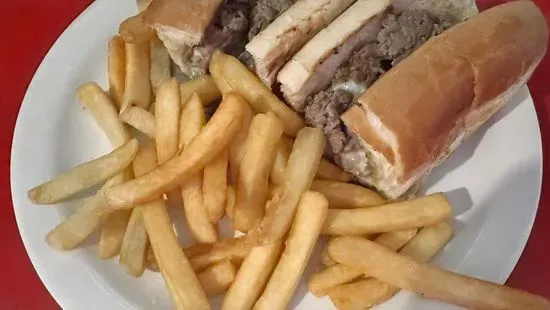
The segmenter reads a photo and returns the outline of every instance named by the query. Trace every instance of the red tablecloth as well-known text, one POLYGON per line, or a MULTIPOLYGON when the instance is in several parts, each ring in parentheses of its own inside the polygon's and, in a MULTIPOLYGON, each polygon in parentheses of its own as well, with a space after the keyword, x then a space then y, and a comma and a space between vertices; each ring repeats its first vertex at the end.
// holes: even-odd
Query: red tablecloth
MULTIPOLYGON (((9 163, 12 135, 19 107, 29 82, 41 60, 55 40, 75 17, 93 1, 89 0, 25 0, 9 1, 0 1, 0 27, 3 31, 0 49, 0 101, 2 109, 0 113, 0 129, 4 132, 0 136, 1 160, 0 173, 0 200, 1 204, 0 209, 0 264, 2 268, 0 279, 0 310, 13 309, 55 309, 59 308, 40 281, 27 256, 17 230, 12 207, 9 178, 9 163)), ((509 285, 543 295, 550 298, 550 269, 548 265, 550 258, 550 174, 548 157, 545 157, 544 181, 537 219, 527 246, 518 264, 508 281, 509 285)), ((550 57, 546 57, 542 65, 538 68, 529 84, 536 106, 542 133, 545 155, 550 149, 550 57)), ((550 16, 550 0, 535 0, 549 18, 550 16)), ((481 9, 497 4, 504 0, 478 0, 481 9)))

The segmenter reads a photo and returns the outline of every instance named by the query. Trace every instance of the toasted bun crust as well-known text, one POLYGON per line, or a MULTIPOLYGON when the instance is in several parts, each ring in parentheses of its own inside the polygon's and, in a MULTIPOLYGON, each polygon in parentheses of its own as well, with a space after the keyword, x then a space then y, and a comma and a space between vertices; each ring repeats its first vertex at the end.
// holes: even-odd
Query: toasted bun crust
POLYGON ((191 46, 197 45, 202 39, 206 29, 215 15, 217 9, 223 0, 154 0, 146 9, 143 17, 144 21, 152 26, 160 32, 178 32, 172 36, 178 36, 182 40, 177 44, 185 44, 191 46))
POLYGON ((299 49, 310 39, 339 15, 356 0, 302 0, 297 2, 282 14, 247 44, 246 49, 253 57, 256 65, 256 72, 259 77, 266 85, 271 87, 275 80, 279 70, 290 58, 299 49))
POLYGON ((358 100, 360 105, 355 106, 342 115, 342 119, 348 127, 358 134, 365 143, 375 172, 368 182, 390 198, 398 197, 451 153, 467 137, 504 105, 514 92, 524 84, 545 54, 548 42, 547 24, 540 10, 531 1, 517 1, 495 7, 461 23, 429 41, 385 75, 365 92, 358 100))

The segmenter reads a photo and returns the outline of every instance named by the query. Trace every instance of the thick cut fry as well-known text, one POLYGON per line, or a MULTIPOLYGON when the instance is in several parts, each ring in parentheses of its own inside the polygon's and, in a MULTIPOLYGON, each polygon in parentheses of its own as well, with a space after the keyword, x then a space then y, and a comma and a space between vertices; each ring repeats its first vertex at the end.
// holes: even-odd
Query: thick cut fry
POLYGON ((289 302, 308 262, 312 251, 317 241, 321 230, 322 224, 326 217, 328 209, 328 201, 321 194, 313 192, 305 192, 300 201, 293 226, 286 241, 286 246, 280 260, 275 269, 263 293, 256 303, 253 309, 285 309, 289 302))
POLYGON ((210 309, 210 305, 197 277, 182 250, 175 234, 172 228, 172 224, 163 201, 160 199, 143 209, 143 216, 156 260, 167 285, 176 309, 210 309))
MULTIPOLYGON (((320 297, 328 294, 334 287, 351 281, 363 274, 361 270, 341 264, 335 264, 313 275, 308 282, 308 288, 315 296, 320 297)), ((376 238, 374 242, 382 245, 394 251, 397 251, 413 238, 417 234, 417 229, 410 229, 406 230, 385 233, 376 238)))
MULTIPOLYGON (((202 187, 203 179, 202 170, 191 176, 182 186, 181 190, 184 208, 189 228, 194 239, 198 243, 214 243, 217 239, 217 233, 215 227, 209 222, 207 211, 204 204, 203 191, 202 187)), ((200 132, 205 122, 205 117, 203 107, 198 96, 195 93, 192 98, 186 105, 181 113, 180 144, 185 149, 189 144, 200 132)))
POLYGON ((311 189, 321 193, 328 199, 331 208, 342 209, 350 209, 367 207, 379 205, 386 203, 386 201, 377 193, 371 190, 361 186, 353 184, 326 180, 315 180, 312 185, 311 189))
MULTIPOLYGON (((368 278, 352 283, 338 286, 332 289, 329 295, 332 301, 341 310, 366 309, 382 303, 388 300, 399 292, 399 288, 390 285, 374 278, 368 278)), ((452 235, 452 229, 447 223, 440 223, 423 228, 399 253, 409 256, 419 262, 427 262, 433 258, 445 245, 450 239, 452 235)))
POLYGON ((384 247, 363 238, 348 236, 335 239, 328 248, 331 256, 341 263, 361 270, 380 280, 401 288, 420 294, 425 297, 455 304, 466 308, 479 309, 549 309, 550 301, 542 297, 508 287, 458 274, 425 264, 417 262, 411 258, 391 251, 384 247))
POLYGON ((204 168, 203 175, 203 198, 208 217, 211 223, 217 223, 223 216, 225 212, 227 189, 228 182, 227 178, 228 172, 228 152, 226 148, 204 168))
POLYGON ((98 125, 103 131, 113 147, 119 147, 130 140, 131 136, 126 127, 120 120, 115 106, 107 94, 95 83, 86 83, 78 88, 76 94, 82 104, 93 117, 98 125))
POLYGON ((156 137, 156 124, 154 115, 148 111, 140 107, 136 106, 131 106, 133 107, 129 107, 120 113, 120 120, 129 125, 153 139, 156 137))
POLYGON ((142 43, 148 43, 155 33, 153 29, 144 23, 142 17, 142 13, 128 18, 121 23, 119 27, 119 35, 123 38, 125 42, 137 44, 142 43))
MULTIPOLYGON (((150 42, 150 78, 152 87, 155 92, 157 88, 163 82, 171 78, 171 62, 170 57, 166 48, 161 40, 157 36, 153 36, 150 42)), ((179 96, 179 83, 178 86, 178 104, 180 99, 179 96)))
POLYGON ((269 206, 267 212, 260 225, 252 231, 251 237, 258 238, 261 244, 272 243, 282 238, 291 226, 301 195, 309 189, 318 168, 319 162, 325 147, 325 137, 321 129, 308 127, 303 129, 299 132, 294 144, 285 172, 285 180, 280 192, 271 200, 268 202, 269 206))
POLYGON ((273 164, 271 169, 270 178, 271 182, 276 185, 281 185, 284 183, 284 179, 285 169, 287 165, 293 145, 293 140, 286 137, 282 137, 279 141, 274 157, 273 164))
POLYGON ((181 104, 185 105, 190 98, 193 93, 197 93, 201 101, 204 105, 208 105, 220 98, 222 94, 221 94, 213 80, 211 76, 207 75, 202 76, 188 81, 180 85, 181 104))
POLYGON ((245 109, 242 123, 240 128, 234 139, 231 142, 229 146, 229 158, 230 170, 233 183, 236 183, 238 179, 238 173, 240 168, 240 164, 244 155, 244 147, 249 130, 250 125, 253 115, 252 111, 247 104, 245 109))
POLYGON ((406 201, 397 202, 380 206, 356 209, 344 210, 331 209, 323 228, 323 234, 338 235, 354 235, 378 233, 427 226, 445 220, 451 216, 452 210, 448 200, 443 194, 438 193, 406 201))
POLYGON ((221 310, 244 310, 251 309, 254 304, 262 292, 280 256, 283 242, 279 241, 272 244, 253 248, 247 256, 241 266, 233 283, 226 294, 221 310))
POLYGON ((228 185, 227 191, 226 208, 226 213, 231 222, 233 222, 233 218, 232 218, 234 210, 235 198, 235 191, 233 186, 232 185, 228 185))
POLYGON ((155 103, 156 145, 158 162, 160 165, 176 155, 178 151, 179 137, 180 106, 179 85, 177 81, 173 78, 165 81, 159 86, 155 103))
POLYGON ((111 208, 128 208, 151 200, 174 189, 194 174, 198 172, 222 150, 226 147, 237 132, 241 123, 245 104, 238 95, 226 94, 216 112, 201 132, 185 149, 179 156, 172 159, 145 175, 125 183, 102 191, 111 208))
POLYGON ((273 112, 285 125, 285 134, 289 136, 296 136, 299 130, 305 126, 304 122, 298 114, 280 100, 249 70, 239 60, 232 56, 216 51, 213 55, 210 64, 210 71, 217 85, 227 85, 232 89, 239 92, 248 102, 254 111, 261 113, 273 112))
POLYGON ((147 110, 151 102, 151 94, 150 73, 148 49, 148 44, 134 44, 126 43, 125 47, 126 55, 126 68, 124 94, 120 111, 122 112, 127 108, 133 106, 139 106, 147 110))
MULTIPOLYGON (((60 250, 71 250, 84 240, 104 222, 110 213, 106 202, 101 195, 97 194, 95 196, 86 201, 86 203, 68 218, 50 231, 46 237, 46 242, 53 248, 60 250)), ((124 182, 124 175, 120 174, 108 180, 102 188, 110 187, 124 182)))
POLYGON ((117 210, 111 213, 103 225, 102 228, 98 245, 98 254, 100 258, 105 259, 111 258, 119 254, 128 223, 132 212, 132 210, 117 210))
POLYGON ((88 162, 79 165, 71 169, 60 174, 53 179, 35 187, 28 192, 28 196, 31 201, 36 204, 53 204, 100 183, 114 176, 130 165, 137 152, 139 145, 136 139, 132 139, 131 141, 116 149, 110 153, 88 162))
POLYGON ((236 197, 233 218, 233 229, 241 231, 247 231, 260 222, 264 214, 264 207, 267 196, 267 188, 269 180, 269 173, 272 167, 274 155, 278 142, 282 135, 284 128, 284 124, 272 113, 265 114, 257 114, 252 120, 244 148, 244 155, 240 167, 236 189, 236 197))
POLYGON ((337 181, 344 182, 349 182, 354 178, 351 174, 344 171, 340 168, 329 161, 323 158, 320 163, 318 173, 317 171, 316 179, 327 180, 337 181))
POLYGON ((109 93, 115 104, 117 109, 120 109, 123 98, 125 82, 126 59, 125 52, 125 43, 121 36, 113 36, 108 44, 108 71, 109 93))
POLYGON ((198 278, 201 285, 208 298, 209 297, 214 297, 226 291, 231 285, 235 279, 236 274, 236 270, 229 260, 226 260, 221 262, 206 269, 198 274, 198 278))
MULTIPOLYGON (((125 232, 120 251, 120 263, 130 275, 137 277, 141 276, 144 272, 146 261, 146 252, 149 241, 145 225, 142 214, 142 209, 149 206, 146 204, 133 209, 125 232)), ((133 171, 135 176, 138 177, 157 167, 157 155, 155 150, 155 146, 152 142, 143 146, 138 153, 133 163, 133 171)))
POLYGON ((254 246, 254 243, 249 241, 246 237, 239 238, 234 238, 217 242, 210 245, 210 251, 190 257, 190 262, 194 270, 200 271, 207 267, 227 259, 234 260, 241 260, 245 258, 254 246))

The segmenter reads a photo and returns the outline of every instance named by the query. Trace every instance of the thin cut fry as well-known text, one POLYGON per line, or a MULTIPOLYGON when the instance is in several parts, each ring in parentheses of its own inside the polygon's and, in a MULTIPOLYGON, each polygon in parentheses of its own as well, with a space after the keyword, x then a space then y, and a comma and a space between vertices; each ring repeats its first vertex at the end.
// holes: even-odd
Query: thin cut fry
MULTIPOLYGON (((150 42, 150 78, 152 87, 155 92, 157 88, 163 82, 171 78, 171 62, 170 57, 166 48, 161 40, 157 36, 153 36, 150 42)), ((178 90, 178 96, 179 94, 179 89, 178 90)), ((179 97, 178 100, 179 103, 179 97)))
POLYGON ((226 213, 231 222, 233 221, 233 218, 232 218, 234 210, 235 198, 235 191, 233 186, 229 185, 228 186, 227 190, 226 209, 226 213))
POLYGON ((380 206, 346 210, 344 209, 331 209, 323 228, 323 234, 338 235, 354 235, 378 233, 411 228, 416 228, 425 226, 440 222, 450 217, 452 210, 448 200, 443 194, 438 193, 406 201, 402 201, 380 206))
MULTIPOLYGON (((198 243, 214 243, 217 239, 217 233, 215 227, 210 223, 204 203, 202 184, 203 180, 202 170, 191 176, 182 186, 181 191, 183 200, 183 204, 189 228, 194 240, 198 243)), ((203 107, 198 96, 195 93, 182 110, 181 117, 180 139, 179 144, 185 149, 189 144, 200 132, 205 122, 205 117, 203 107)))
POLYGON ((122 244, 123 239, 132 211, 133 210, 116 210, 111 213, 103 225, 102 228, 98 245, 98 254, 100 258, 105 259, 111 258, 119 254, 122 244))
POLYGON ((177 81, 173 78, 164 81, 159 87, 157 93, 157 97, 155 103, 156 143, 158 162, 160 165, 176 155, 178 151, 179 138, 180 106, 179 85, 177 81))
POLYGON ((241 123, 245 104, 239 97, 228 93, 213 116, 201 132, 186 148, 179 156, 170 160, 144 176, 114 187, 102 190, 103 194, 111 207, 116 209, 132 207, 140 203, 144 203, 176 188, 191 176, 199 171, 221 151, 226 147, 237 132, 241 123))
POLYGON ((478 279, 458 274, 425 264, 417 262, 411 258, 391 251, 384 247, 360 237, 345 236, 336 239, 329 247, 330 255, 341 263, 360 269, 380 280, 395 286, 415 292, 425 297, 452 303, 467 308, 478 309, 549 309, 550 301, 543 297, 478 279))
POLYGON ((119 117, 121 121, 129 125, 148 136, 150 138, 155 139, 156 135, 156 124, 154 115, 148 111, 140 107, 136 106, 132 106, 127 108, 121 112, 119 117))
POLYGON ((387 202, 376 192, 361 186, 353 184, 326 180, 315 180, 312 184, 311 189, 322 193, 329 200, 330 208, 345 209, 350 209, 368 207, 384 204, 387 202))
POLYGON ((308 262, 312 251, 317 241, 321 230, 322 224, 326 217, 328 208, 328 201, 321 194, 313 192, 306 192, 302 197, 298 208, 293 226, 286 241, 286 246, 279 262, 270 278, 264 291, 256 303, 253 309, 285 309, 289 302, 308 262))
POLYGON ((203 75, 203 76, 190 80, 180 85, 181 104, 184 105, 191 97, 192 93, 197 93, 201 101, 204 105, 208 105, 220 98, 221 98, 221 94, 213 80, 211 76, 207 75, 203 75))
POLYGON ((228 153, 227 149, 225 149, 204 168, 203 177, 203 193, 204 203, 210 223, 217 223, 223 216, 225 212, 227 190, 228 182, 227 178, 228 172, 228 153))
POLYGON ((202 254, 195 255, 190 258, 190 262, 194 270, 200 271, 207 267, 227 259, 244 259, 255 245, 246 238, 242 237, 240 238, 234 238, 222 241, 209 245, 211 247, 209 251, 202 254))
POLYGON ((127 108, 133 106, 138 106, 147 109, 151 102, 151 92, 148 44, 136 44, 126 43, 125 47, 126 55, 126 69, 124 94, 120 111, 122 112, 127 108))
POLYGON ((293 145, 293 140, 286 137, 282 137, 279 141, 274 157, 273 163, 270 175, 270 179, 272 183, 276 185, 280 185, 284 183, 284 174, 293 145))
POLYGON ((306 127, 299 132, 295 141, 292 152, 285 171, 285 181, 278 195, 268 202, 269 206, 266 215, 259 226, 254 228, 251 238, 259 238, 259 242, 263 244, 272 243, 282 238, 290 228, 295 214, 298 203, 302 194, 309 189, 318 168, 319 162, 325 147, 325 137, 321 130, 317 128, 306 127))
POLYGON ((115 104, 117 109, 120 109, 123 98, 125 81, 125 70, 126 65, 125 46, 124 40, 119 35, 112 37, 108 45, 108 71, 109 93, 115 104))
MULTIPOLYGON (((341 264, 336 264, 316 273, 309 279, 308 286, 309 289, 315 296, 320 297, 328 294, 334 287, 351 281, 359 277, 363 274, 361 270, 341 264)), ((417 234, 417 229, 410 229, 406 230, 385 233, 376 238, 374 242, 382 245, 394 251, 397 251, 413 238, 417 234)))
POLYGON ((35 187, 28 192, 28 196, 31 201, 36 204, 54 204, 77 193, 100 183, 114 176, 130 165, 135 156, 139 146, 137 140, 133 139, 131 141, 116 149, 110 153, 88 162, 79 165, 71 169, 60 174, 53 179, 35 187))
MULTIPOLYGON (((348 284, 338 286, 332 289, 329 295, 332 301, 338 308, 343 310, 364 309, 378 305, 388 300, 396 294, 400 289, 383 282, 374 278, 368 278, 348 284)), ((452 235, 452 229, 447 223, 440 223, 423 228, 399 253, 408 256, 420 262, 427 262, 433 258, 445 245, 450 239, 452 235)))
POLYGON ((278 261, 282 248, 282 241, 271 244, 253 248, 247 256, 241 266, 233 283, 226 294, 221 310, 244 310, 251 309, 265 287, 270 276, 278 261))
POLYGON ((226 291, 231 285, 235 279, 236 273, 235 267, 231 263, 229 260, 226 260, 221 262, 206 269, 198 274, 198 278, 201 285, 208 298, 214 297, 226 291))
POLYGON ((249 70, 235 57, 216 51, 213 55, 210 64, 210 71, 217 85, 227 85, 232 89, 240 93, 257 113, 262 113, 273 112, 285 125, 285 134, 289 136, 296 136, 299 130, 305 126, 304 122, 299 115, 280 100, 249 70))
POLYGON ((232 179, 234 183, 238 180, 238 173, 240 168, 240 164, 244 155, 244 147, 249 130, 250 125, 253 115, 252 111, 248 105, 244 109, 244 114, 242 123, 238 132, 235 137, 231 142, 229 146, 229 161, 232 179))
POLYGON ((316 179, 327 180, 337 181, 344 182, 349 182, 354 178, 351 174, 344 171, 340 168, 329 161, 323 158, 320 163, 318 173, 317 171, 316 179))
POLYGON ((142 13, 128 18, 121 23, 119 27, 119 33, 125 42, 138 44, 139 43, 147 43, 153 37, 155 33, 153 29, 144 23, 142 17, 142 13))
POLYGON ((236 189, 236 197, 233 218, 233 226, 235 230, 243 231, 247 231, 260 222, 264 214, 264 207, 267 196, 267 187, 269 180, 269 173, 273 164, 274 154, 279 140, 282 135, 284 128, 284 124, 272 113, 265 114, 257 114, 252 120, 249 130, 249 134, 246 140, 244 148, 244 154, 240 167, 236 189))

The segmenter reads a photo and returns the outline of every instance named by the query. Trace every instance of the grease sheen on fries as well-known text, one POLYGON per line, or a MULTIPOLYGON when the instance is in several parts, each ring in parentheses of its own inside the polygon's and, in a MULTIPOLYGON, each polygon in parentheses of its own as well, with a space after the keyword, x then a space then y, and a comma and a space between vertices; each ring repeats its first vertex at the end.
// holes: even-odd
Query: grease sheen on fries
POLYGON ((353 184, 333 181, 325 180, 315 180, 312 184, 312 190, 322 193, 329 201, 330 207, 333 208, 349 209, 367 207, 379 205, 386 203, 386 201, 377 193, 371 190, 361 186, 353 184))
POLYGON ((295 141, 293 147, 285 172, 285 180, 281 188, 272 200, 268 201, 269 206, 265 216, 259 226, 254 228, 250 236, 253 238, 260 238, 259 242, 264 244, 274 242, 282 238, 289 229, 292 223, 301 195, 309 189, 319 165, 320 160, 325 146, 325 137, 321 130, 317 128, 306 127, 299 132, 295 141))
POLYGON ((122 103, 124 91, 126 63, 125 48, 124 40, 119 36, 113 36, 108 44, 108 71, 109 93, 115 104, 117 109, 120 109, 122 103))
POLYGON ((233 90, 238 91, 249 103, 256 112, 261 113, 273 112, 285 125, 285 134, 291 136, 295 136, 301 128, 305 126, 304 122, 299 115, 279 99, 250 71, 239 60, 232 56, 216 51, 211 58, 210 67, 210 71, 213 77, 220 89, 228 86, 233 90), (220 87, 220 85, 228 85, 224 87, 220 87))
POLYGON ((450 205, 445 195, 439 193, 406 201, 402 201, 380 206, 345 210, 331 209, 323 228, 323 234, 350 235, 354 235, 378 233, 404 229, 421 227, 433 224, 444 220, 451 216, 452 210, 450 205))
POLYGON ((124 93, 123 99, 121 107, 121 112, 131 106, 138 106, 147 109, 151 102, 151 93, 150 74, 148 48, 148 44, 136 44, 126 43, 125 47, 126 55, 126 69, 124 93))
POLYGON ((253 118, 249 129, 249 133, 244 146, 244 155, 241 162, 236 189, 235 205, 233 213, 233 228, 240 231, 247 231, 260 222, 264 214, 264 207, 267 195, 267 188, 269 180, 269 173, 272 167, 274 154, 279 140, 282 135, 284 128, 284 124, 272 113, 258 114, 253 118))
POLYGON ((28 192, 28 196, 31 201, 36 204, 53 204, 100 183, 114 176, 130 165, 136 154, 139 146, 137 140, 133 139, 127 143, 111 152, 94 160, 79 165, 71 169, 60 174, 53 179, 35 187, 28 192))
POLYGON ((243 116, 245 103, 238 97, 231 94, 227 94, 217 110, 201 132, 178 157, 173 158, 149 173, 141 177, 111 188, 101 191, 112 208, 125 208, 132 207, 137 204, 149 201, 175 188, 195 173, 199 171, 221 151, 227 146, 238 130, 243 116))
POLYGON ((286 246, 278 263, 270 278, 264 291, 256 303, 253 309, 285 309, 287 306, 292 296, 300 278, 308 262, 321 230, 322 224, 326 217, 328 208, 328 201, 321 194, 313 192, 307 192, 302 195, 293 225, 286 241, 286 246))
POLYGON ((213 80, 210 75, 203 75, 203 76, 187 81, 180 85, 181 102, 183 105, 190 99, 192 94, 195 93, 198 95, 204 105, 208 105, 221 97, 221 94, 213 80))
POLYGON ((452 303, 467 308, 480 309, 549 309, 550 301, 542 297, 505 286, 458 274, 425 264, 417 262, 412 258, 393 252, 382 246, 360 237, 344 236, 336 239, 329 247, 330 255, 341 263, 360 269, 374 277, 389 284, 418 293, 425 297, 452 303))

